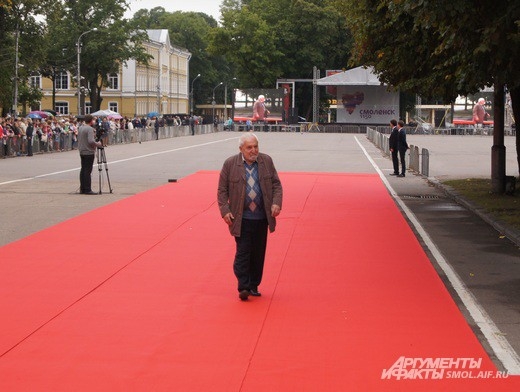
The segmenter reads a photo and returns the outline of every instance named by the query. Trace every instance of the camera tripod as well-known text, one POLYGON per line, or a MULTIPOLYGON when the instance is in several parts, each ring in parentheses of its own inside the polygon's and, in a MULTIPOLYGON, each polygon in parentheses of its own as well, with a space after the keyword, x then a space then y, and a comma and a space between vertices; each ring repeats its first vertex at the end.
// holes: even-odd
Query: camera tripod
POLYGON ((111 187, 108 171, 108 167, 104 148, 99 148, 98 146, 97 151, 97 160, 99 176, 99 194, 102 194, 102 170, 103 164, 105 169, 105 170, 110 193, 113 191, 111 187))

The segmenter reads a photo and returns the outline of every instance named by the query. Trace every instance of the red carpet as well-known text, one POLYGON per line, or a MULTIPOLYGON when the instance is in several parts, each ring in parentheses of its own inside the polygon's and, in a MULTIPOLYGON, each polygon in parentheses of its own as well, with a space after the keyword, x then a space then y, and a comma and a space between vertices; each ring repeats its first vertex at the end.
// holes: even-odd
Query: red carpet
POLYGON ((218 172, 203 172, 85 214, 0 249, 0 391, 398 391, 512 391, 520 388, 520 378, 492 379, 497 370, 464 319, 377 175, 305 174, 281 173, 285 199, 276 234, 270 235, 262 296, 243 303, 238 300, 232 268, 234 242, 221 218, 215 201, 218 172))

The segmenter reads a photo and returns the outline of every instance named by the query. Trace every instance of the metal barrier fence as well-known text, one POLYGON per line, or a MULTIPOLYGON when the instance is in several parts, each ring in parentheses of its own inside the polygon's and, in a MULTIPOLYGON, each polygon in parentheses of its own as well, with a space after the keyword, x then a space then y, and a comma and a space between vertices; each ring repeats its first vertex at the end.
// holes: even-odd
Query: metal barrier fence
MULTIPOLYGON (((429 176, 429 150, 424 148, 420 150, 418 146, 410 145, 409 155, 407 153, 407 164, 408 168, 427 177, 429 176)), ((378 127, 376 128, 367 128, 367 138, 377 147, 382 150, 385 155, 390 155, 389 141, 389 137, 387 134, 380 132, 379 128, 390 129, 390 127, 378 127)))
MULTIPOLYGON (((49 136, 42 138, 36 135, 31 139, 15 137, 7 137, 0 141, 2 147, 0 150, 0 158, 27 155, 29 148, 29 142, 32 146, 33 154, 56 152, 72 150, 77 148, 77 142, 73 133, 61 133, 61 134, 49 136)), ((171 138, 175 137, 192 135, 190 126, 169 126, 159 128, 158 136, 153 128, 136 128, 132 130, 122 130, 110 131, 105 140, 108 145, 113 145, 123 143, 131 143, 144 142, 159 139, 171 138)), ((194 128, 194 134, 205 134, 215 132, 213 125, 209 124, 204 125, 196 125, 194 128)))
MULTIPOLYGON (((305 132, 314 133, 366 133, 367 129, 367 126, 360 125, 334 124, 314 124, 310 123, 288 124, 261 124, 255 123, 251 126, 250 130, 254 132, 294 132, 307 133, 305 132)), ((237 123, 233 125, 233 131, 248 131, 246 124, 237 123)), ((218 125, 219 130, 224 130, 224 125, 220 124, 218 125)))

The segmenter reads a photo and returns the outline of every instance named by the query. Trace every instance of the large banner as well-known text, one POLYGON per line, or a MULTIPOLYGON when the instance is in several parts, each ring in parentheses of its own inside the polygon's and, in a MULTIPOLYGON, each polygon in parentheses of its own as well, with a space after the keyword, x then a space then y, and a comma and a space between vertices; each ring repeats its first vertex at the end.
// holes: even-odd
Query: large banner
POLYGON ((356 86, 337 86, 337 122, 342 123, 365 124, 388 124, 390 120, 399 118, 399 94, 396 92, 388 92, 386 86, 367 86, 360 85, 356 86))

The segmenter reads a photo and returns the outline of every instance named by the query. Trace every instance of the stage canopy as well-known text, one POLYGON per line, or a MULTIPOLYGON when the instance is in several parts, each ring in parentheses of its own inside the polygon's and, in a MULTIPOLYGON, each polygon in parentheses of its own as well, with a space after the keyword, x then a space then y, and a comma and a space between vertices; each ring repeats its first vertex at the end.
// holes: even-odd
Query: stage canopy
POLYGON ((362 85, 379 86, 384 84, 379 81, 377 75, 373 71, 373 67, 364 67, 360 66, 360 67, 355 68, 326 77, 317 80, 317 85, 328 86, 326 85, 343 86, 362 85))

